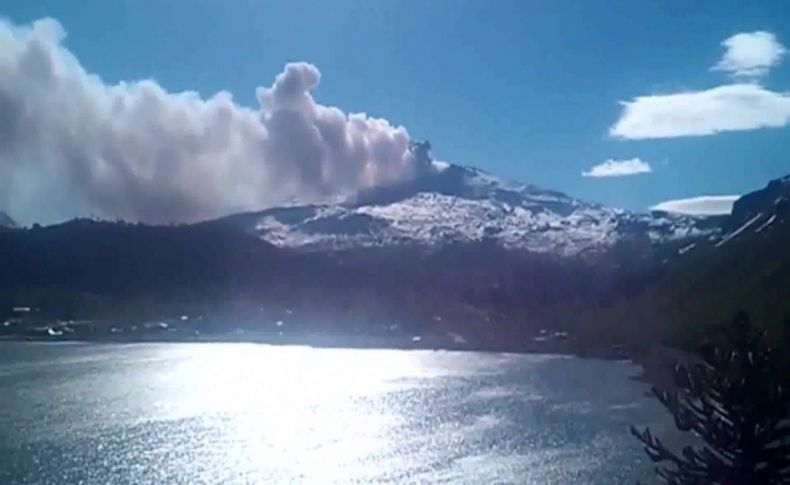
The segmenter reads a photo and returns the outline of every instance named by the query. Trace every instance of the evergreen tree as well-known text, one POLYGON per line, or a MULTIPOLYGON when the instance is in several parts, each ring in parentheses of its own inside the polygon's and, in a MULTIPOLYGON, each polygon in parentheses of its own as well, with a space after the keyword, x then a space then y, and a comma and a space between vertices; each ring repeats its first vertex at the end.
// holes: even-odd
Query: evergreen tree
POLYGON ((677 365, 676 370, 676 389, 671 391, 653 390, 654 395, 673 415, 677 429, 695 434, 695 438, 679 452, 672 451, 647 428, 641 431, 633 427, 631 431, 643 444, 649 457, 657 464, 656 473, 667 485, 769 485, 790 484, 790 394, 782 358, 766 341, 765 332, 756 330, 741 312, 723 334, 701 347, 699 362, 677 365))

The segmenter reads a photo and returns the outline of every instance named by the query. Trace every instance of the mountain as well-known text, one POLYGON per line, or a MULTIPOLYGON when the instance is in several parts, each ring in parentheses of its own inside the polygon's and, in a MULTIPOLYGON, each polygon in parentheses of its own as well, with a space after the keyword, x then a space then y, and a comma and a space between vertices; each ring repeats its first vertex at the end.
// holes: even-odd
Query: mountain
POLYGON ((781 233, 783 225, 790 224, 787 217, 790 205, 790 176, 786 176, 771 181, 763 188, 744 195, 735 201, 731 214, 719 221, 720 230, 708 238, 702 238, 678 250, 680 254, 704 251, 713 254, 719 254, 727 250, 721 248, 738 243, 743 240, 750 241, 765 239, 775 231, 781 233))
POLYGON ((215 315, 218 322, 281 321, 303 332, 390 333, 394 327, 401 335, 435 335, 439 346, 454 345, 459 338, 474 348, 524 350, 542 328, 568 330, 585 309, 615 298, 622 291, 637 291, 656 276, 648 272, 624 276, 623 267, 636 267, 629 262, 642 258, 658 242, 717 231, 709 220, 660 214, 635 214, 580 201, 561 193, 502 181, 474 168, 436 164, 410 181, 364 192, 342 204, 277 208, 199 223, 169 227, 80 219, 52 226, 0 232, 0 311, 18 305, 38 307, 50 317, 74 319, 136 319, 188 314, 215 315))
POLYGON ((607 354, 612 347, 691 338, 709 323, 728 319, 736 308, 748 309, 758 318, 774 321, 790 314, 787 290, 790 286, 790 177, 779 179, 737 201, 730 216, 692 217, 656 212, 640 214, 582 201, 553 190, 506 182, 477 169, 428 161, 412 180, 365 191, 339 204, 291 206, 234 215, 202 223, 167 226, 81 220, 50 226, 0 232, 0 314, 17 305, 35 307, 51 318, 124 320, 132 322, 165 316, 206 315, 201 331, 212 328, 226 332, 240 325, 306 334, 377 335, 387 340, 395 333, 410 346, 414 335, 426 346, 511 350, 534 348, 534 337, 557 331, 581 350, 607 354))
MULTIPOLYGON (((782 327, 790 322, 790 204, 790 175, 772 181, 763 188, 745 195, 737 200, 730 215, 721 223, 722 229, 715 237, 699 239, 690 243, 668 247, 663 256, 663 276, 633 298, 620 298, 583 323, 583 332, 600 339, 604 333, 610 340, 634 342, 667 339, 673 342, 695 342, 710 326, 726 322, 739 310, 747 311, 752 317, 770 328, 775 336, 782 332, 782 327)), ((784 331, 790 331, 790 325, 784 331)))
POLYGON ((0 228, 16 228, 17 226, 14 220, 9 217, 8 215, 1 211, 0 212, 0 228))
POLYGON ((719 229, 714 219, 656 212, 641 214, 578 200, 559 192, 528 185, 506 182, 479 169, 431 162, 431 168, 423 171, 413 180, 365 191, 340 204, 281 207, 232 216, 224 221, 280 247, 315 251, 378 247, 408 246, 439 247, 450 244, 492 243, 507 249, 572 256, 603 251, 624 240, 645 239, 655 243, 713 234, 719 229))
MULTIPOLYGON (((605 297, 612 287, 607 266, 481 244, 449 245, 429 250, 411 246, 379 247, 327 252, 309 252, 280 248, 224 224, 210 223, 175 226, 154 226, 80 219, 52 226, 0 232, 0 318, 9 318, 12 307, 21 306, 40 309, 40 317, 52 320, 103 320, 131 325, 197 315, 200 334, 230 332, 238 329, 288 331, 290 335, 337 334, 347 337, 381 338, 391 346, 394 338, 411 346, 415 335, 423 339, 419 345, 524 351, 541 328, 562 328, 569 315, 605 297)), ((98 328, 84 338, 101 338, 102 330, 98 328)))
POLYGON ((217 302, 235 294, 241 296, 271 282, 267 275, 284 274, 293 267, 289 258, 278 249, 247 235, 202 225, 160 226, 77 219, 65 223, 49 226, 0 232, 0 317, 14 305, 39 306, 51 316, 68 319, 80 315, 93 318, 99 315, 113 315, 120 319, 131 304, 149 315, 171 310, 186 302, 202 304, 217 302))

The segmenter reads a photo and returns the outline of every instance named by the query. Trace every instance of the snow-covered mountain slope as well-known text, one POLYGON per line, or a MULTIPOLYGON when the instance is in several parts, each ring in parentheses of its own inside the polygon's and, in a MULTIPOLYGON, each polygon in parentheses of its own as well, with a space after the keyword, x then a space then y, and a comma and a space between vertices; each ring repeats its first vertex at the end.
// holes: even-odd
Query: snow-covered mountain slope
POLYGON ((655 242, 707 234, 715 229, 703 218, 658 213, 640 214, 581 201, 561 193, 532 186, 505 182, 478 169, 433 162, 432 167, 411 181, 362 193, 343 204, 283 207, 255 213, 232 216, 234 221, 263 239, 278 246, 314 250, 321 250, 400 245, 438 246, 454 243, 492 242, 508 248, 568 256, 607 248, 625 238, 638 238, 655 242))

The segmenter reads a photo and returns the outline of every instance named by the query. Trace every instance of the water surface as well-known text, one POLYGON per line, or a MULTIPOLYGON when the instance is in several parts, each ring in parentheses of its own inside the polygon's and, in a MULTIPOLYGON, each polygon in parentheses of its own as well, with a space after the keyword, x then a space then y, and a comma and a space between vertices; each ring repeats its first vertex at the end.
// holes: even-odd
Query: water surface
POLYGON ((644 396, 645 386, 628 379, 636 369, 625 363, 552 356, 420 351, 323 349, 249 344, 45 344, 0 342, 0 483, 85 484, 316 483, 445 483, 606 484, 631 483, 651 470, 637 442, 628 433, 629 424, 649 424, 661 432, 670 423, 663 410, 644 396))

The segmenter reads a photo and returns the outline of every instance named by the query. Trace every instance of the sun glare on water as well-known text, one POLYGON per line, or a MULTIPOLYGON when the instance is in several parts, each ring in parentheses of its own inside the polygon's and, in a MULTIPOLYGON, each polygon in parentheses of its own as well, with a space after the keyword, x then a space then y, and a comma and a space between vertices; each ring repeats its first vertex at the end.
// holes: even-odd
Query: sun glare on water
POLYGON ((191 347, 183 360, 161 377, 178 386, 167 386, 179 395, 166 398, 175 406, 169 411, 176 416, 214 416, 224 422, 223 447, 228 463, 241 469, 310 470, 311 475, 330 479, 333 473, 348 473, 346 466, 358 467, 378 451, 388 447, 386 428, 399 422, 397 413, 369 398, 399 388, 399 381, 431 376, 434 371, 423 363, 426 353, 376 350, 314 349, 307 347, 278 347, 255 345, 216 344, 191 347))

